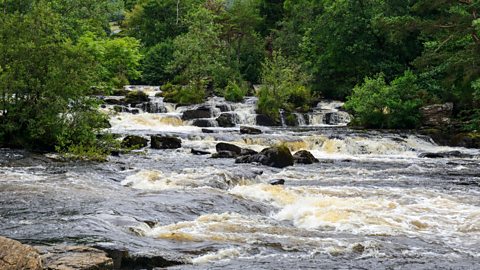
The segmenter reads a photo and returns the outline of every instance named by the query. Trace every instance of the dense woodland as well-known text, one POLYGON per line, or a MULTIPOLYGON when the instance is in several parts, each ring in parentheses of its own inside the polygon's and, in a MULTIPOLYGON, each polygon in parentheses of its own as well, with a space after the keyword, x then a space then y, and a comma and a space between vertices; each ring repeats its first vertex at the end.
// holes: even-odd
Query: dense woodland
POLYGON ((106 125, 107 118, 97 110, 100 101, 92 95, 107 95, 127 84, 161 85, 166 100, 182 104, 201 103, 207 96, 220 95, 231 101, 241 101, 246 94, 259 96, 258 112, 278 120, 280 110, 290 113, 308 111, 319 99, 338 99, 346 101, 345 108, 355 115, 354 124, 372 128, 390 128, 413 129, 420 125, 420 106, 453 101, 455 117, 462 123, 460 128, 465 131, 480 130, 480 0, 184 0, 2 0, 0 6, 0 146, 38 148, 77 153, 106 150, 114 141, 99 133, 106 125), (257 92, 253 90, 253 85, 261 85, 257 92))

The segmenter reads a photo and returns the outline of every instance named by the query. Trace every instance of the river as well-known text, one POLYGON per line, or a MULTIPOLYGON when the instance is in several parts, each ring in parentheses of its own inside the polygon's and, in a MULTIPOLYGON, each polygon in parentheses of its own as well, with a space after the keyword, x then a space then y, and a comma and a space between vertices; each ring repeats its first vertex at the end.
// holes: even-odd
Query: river
MULTIPOLYGON (((112 133, 141 135, 166 134, 180 137, 183 142, 182 148, 173 150, 156 150, 148 148, 111 158, 105 163, 79 162, 62 162, 45 155, 5 149, 0 150, 0 235, 35 244, 63 243, 92 245, 104 249, 126 250, 140 256, 154 256, 187 262, 171 269, 348 269, 478 269, 480 262, 480 150, 440 147, 427 137, 406 132, 354 131, 344 126, 350 119, 334 102, 320 104, 315 113, 298 117, 299 127, 283 128, 258 127, 264 132, 258 135, 247 135, 238 133, 238 125, 255 125, 255 98, 247 98, 244 103, 232 104, 215 97, 206 103, 214 108, 221 104, 236 115, 237 127, 228 128, 210 127, 210 134, 192 125, 192 121, 181 121, 181 115, 188 107, 175 107, 151 96, 159 110, 155 113, 125 113, 111 114, 112 133), (198 156, 191 153, 192 148, 214 153, 217 142, 228 142, 258 151, 268 146, 285 142, 293 152, 303 149, 308 150, 321 162, 310 165, 296 165, 281 169, 252 164, 235 164, 233 159, 211 159, 210 155, 198 156), (423 158, 421 153, 437 153, 459 150, 457 157, 423 158), (284 178, 285 186, 270 185, 269 181, 284 178)), ((217 116, 222 112, 216 108, 212 113, 217 116)))

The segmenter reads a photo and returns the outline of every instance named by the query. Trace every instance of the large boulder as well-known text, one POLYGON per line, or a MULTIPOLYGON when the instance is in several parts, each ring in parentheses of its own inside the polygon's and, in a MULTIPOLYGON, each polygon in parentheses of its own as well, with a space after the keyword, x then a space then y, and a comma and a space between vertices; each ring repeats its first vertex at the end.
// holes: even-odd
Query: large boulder
POLYGON ((149 140, 140 136, 132 135, 127 135, 122 141, 121 145, 123 148, 136 149, 140 149, 147 146, 149 140))
POLYGON ((30 246, 21 244, 20 242, 11 239, 0 237, 0 269, 5 270, 39 270, 43 269, 40 255, 37 250, 30 246))
POLYGON ((239 155, 234 152, 230 151, 219 151, 216 153, 212 154, 211 158, 222 158, 226 159, 231 158, 235 158, 239 155))
POLYGON ((242 148, 238 146, 232 144, 226 143, 218 143, 216 146, 216 148, 217 152, 226 151, 232 152, 236 154, 236 155, 240 155, 242 151, 242 148))
POLYGON ((155 135, 151 136, 151 148, 156 149, 176 149, 181 148, 182 144, 182 143, 181 139, 175 137, 169 136, 158 136, 155 135))
POLYGON ((314 157, 310 152, 305 150, 302 150, 297 152, 293 155, 294 161, 295 163, 304 164, 310 164, 317 163, 320 161, 314 157))
POLYGON ((196 109, 190 110, 185 111, 182 116, 182 120, 189 120, 205 118, 211 118, 211 108, 206 106, 202 106, 196 109))
POLYGON ((424 126, 437 127, 445 127, 445 125, 449 125, 451 122, 451 118, 453 110, 453 103, 447 103, 443 104, 435 104, 427 106, 420 108, 420 111, 422 115, 422 123, 424 126))
POLYGON ((110 270, 114 269, 114 264, 112 259, 108 257, 106 252, 91 247, 81 246, 54 246, 52 247, 39 247, 42 254, 42 258, 45 264, 45 269, 54 270, 110 270))
POLYGON ((219 126, 222 127, 235 127, 238 120, 238 118, 237 114, 233 113, 223 113, 215 120, 217 121, 219 126))
POLYGON ((255 135, 262 134, 262 131, 259 129, 251 127, 245 126, 241 126, 240 129, 240 133, 243 134, 255 135))
POLYGON ((266 166, 274 167, 279 168, 283 168, 288 166, 292 166, 294 164, 294 160, 292 155, 288 147, 283 145, 279 146, 276 146, 264 149, 259 153, 254 155, 248 156, 241 156, 236 159, 236 163, 252 163, 254 162, 262 164, 266 166))
POLYGON ((124 99, 126 104, 130 104, 134 107, 139 104, 150 101, 148 95, 141 91, 131 91, 126 95, 125 99, 124 99))

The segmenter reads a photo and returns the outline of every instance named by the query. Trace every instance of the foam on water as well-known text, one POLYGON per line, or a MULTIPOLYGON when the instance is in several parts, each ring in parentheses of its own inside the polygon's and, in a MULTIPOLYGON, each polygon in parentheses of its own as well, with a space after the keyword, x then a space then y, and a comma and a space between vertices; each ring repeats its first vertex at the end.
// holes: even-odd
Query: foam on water
POLYGON ((446 239, 462 237, 464 246, 480 241, 479 221, 480 213, 480 205, 472 203, 476 198, 460 198, 437 191, 417 188, 413 190, 397 188, 389 188, 377 189, 340 187, 342 188, 287 187, 259 184, 247 186, 237 186, 231 189, 230 193, 254 200, 270 203, 280 209, 271 216, 278 220, 291 221, 298 228, 340 232, 346 232, 365 235, 400 235, 430 237, 440 236, 446 239))
POLYGON ((135 115, 127 113, 121 113, 111 118, 110 122, 112 126, 111 131, 113 132, 124 133, 130 131, 150 131, 173 132, 199 132, 202 130, 200 128, 191 126, 184 125, 184 123, 181 119, 180 115, 175 113, 157 114, 152 114, 144 113, 135 115))

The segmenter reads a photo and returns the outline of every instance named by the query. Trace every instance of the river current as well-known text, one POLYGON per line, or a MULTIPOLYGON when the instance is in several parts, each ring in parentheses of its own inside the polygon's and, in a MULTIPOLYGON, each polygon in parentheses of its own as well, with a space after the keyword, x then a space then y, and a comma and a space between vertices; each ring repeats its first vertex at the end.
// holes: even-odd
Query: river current
POLYGON ((60 162, 51 156, 4 149, 0 151, 0 234, 32 244, 64 243, 93 245, 105 249, 124 249, 132 253, 185 261, 184 265, 173 266, 172 269, 347 269, 479 269, 480 262, 480 150, 442 147, 435 144, 430 138, 411 133, 350 130, 345 125, 350 118, 330 103, 320 104, 317 113, 299 118, 299 128, 275 128, 259 127, 264 132, 258 136, 238 133, 238 125, 255 125, 254 98, 247 98, 244 103, 232 104, 216 98, 208 102, 213 108, 219 103, 228 105, 237 116, 237 128, 210 127, 210 134, 180 118, 185 107, 175 108, 174 104, 161 104, 162 113, 111 113, 111 133, 137 135, 166 134, 180 137, 183 143, 182 148, 174 150, 156 150, 148 148, 111 158, 105 163, 79 162, 60 162), (310 165, 296 165, 282 169, 272 168, 254 164, 235 164, 233 159, 211 159, 210 155, 200 156, 191 154, 191 148, 214 153, 217 142, 227 142, 258 151, 279 143, 285 143, 291 151, 308 150, 321 162, 310 165), (423 158, 421 153, 437 153, 458 150, 462 155, 455 157, 423 158), (336 111, 334 123, 325 124, 324 115, 336 111), (284 178, 285 186, 270 185, 269 181, 284 178))

